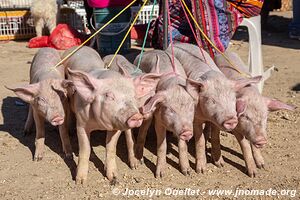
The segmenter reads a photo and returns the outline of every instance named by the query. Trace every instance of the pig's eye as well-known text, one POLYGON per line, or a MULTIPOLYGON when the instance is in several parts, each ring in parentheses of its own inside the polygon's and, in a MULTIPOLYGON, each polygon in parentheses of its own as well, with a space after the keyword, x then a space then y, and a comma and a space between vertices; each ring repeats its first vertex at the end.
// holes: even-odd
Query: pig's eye
POLYGON ((243 114, 239 117, 241 117, 245 120, 249 121, 250 120, 249 116, 248 116, 244 114, 243 114))
POLYGON ((45 99, 42 97, 37 97, 36 100, 37 98, 37 103, 40 105, 45 105, 47 103, 45 99))
POLYGON ((170 107, 167 107, 167 109, 171 112, 169 113, 175 114, 176 113, 174 109, 170 107))
POLYGON ((211 98, 209 98, 209 100, 212 104, 216 104, 216 103, 215 99, 211 98))
POLYGON ((107 100, 114 101, 115 99, 115 97, 113 93, 112 92, 108 92, 104 94, 106 95, 105 96, 107 100))

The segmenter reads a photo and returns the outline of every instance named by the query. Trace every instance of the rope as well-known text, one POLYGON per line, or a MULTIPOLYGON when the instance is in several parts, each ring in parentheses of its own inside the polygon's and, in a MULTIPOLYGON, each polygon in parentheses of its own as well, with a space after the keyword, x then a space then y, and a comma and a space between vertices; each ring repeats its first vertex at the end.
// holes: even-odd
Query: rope
POLYGON ((175 64, 174 57, 174 48, 172 36, 172 27, 170 15, 169 4, 168 0, 164 0, 166 1, 166 6, 168 17, 168 29, 170 40, 171 47, 172 59, 172 64, 173 72, 176 74, 178 74, 177 71, 175 64))
POLYGON ((186 4, 184 0, 180 0, 183 4, 185 8, 188 12, 190 16, 194 22, 196 26, 200 32, 203 37, 209 42, 211 46, 219 52, 231 66, 228 66, 231 68, 235 70, 241 74, 242 75, 246 77, 250 77, 249 75, 243 72, 236 67, 224 53, 217 48, 214 44, 206 35, 201 29, 199 25, 193 16, 191 12, 186 4))
POLYGON ((191 23, 189 18, 184 7, 182 3, 182 1, 180 1, 181 6, 184 12, 185 16, 187 20, 191 30, 192 30, 193 35, 199 48, 201 54, 204 59, 204 62, 207 63, 206 59, 204 55, 203 50, 200 44, 200 42, 197 36, 196 35, 194 28, 191 23))
POLYGON ((115 58, 122 46, 127 37, 136 21, 137 21, 137 19, 140 13, 141 12, 148 1, 149 0, 145 0, 141 7, 141 8, 136 15, 132 23, 124 37, 119 46, 110 62, 107 66, 107 68, 109 68, 115 58))
POLYGON ((154 0, 150 15, 150 19, 147 26, 146 32, 142 46, 141 52, 139 58, 138 62, 137 67, 134 71, 133 73, 135 73, 139 71, 139 69, 141 61, 143 55, 146 42, 146 41, 148 34, 151 22, 151 20, 153 16, 154 8, 156 4, 156 0, 154 0))
POLYGON ((107 26, 114 20, 119 16, 132 5, 138 0, 134 0, 123 9, 115 16, 100 28, 86 40, 80 45, 64 58, 53 67, 55 69, 70 57, 82 47, 95 36, 102 30, 107 26))

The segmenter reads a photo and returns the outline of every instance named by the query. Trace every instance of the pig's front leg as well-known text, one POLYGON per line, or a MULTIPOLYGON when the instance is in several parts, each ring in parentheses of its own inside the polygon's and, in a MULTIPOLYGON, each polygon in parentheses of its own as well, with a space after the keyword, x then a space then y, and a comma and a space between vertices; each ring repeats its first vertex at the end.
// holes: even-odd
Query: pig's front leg
POLYGON ((107 131, 106 142, 106 166, 105 164, 106 172, 106 176, 113 186, 114 185, 117 183, 117 174, 116 155, 116 147, 118 140, 119 137, 121 133, 121 131, 117 130, 119 131, 107 131))
POLYGON ((166 129, 161 123, 156 120, 155 121, 155 128, 157 139, 157 155, 156 174, 156 178, 161 178, 164 176, 166 163, 166 153, 167 149, 166 136, 166 129))
POLYGON ((129 164, 132 170, 133 169, 137 169, 137 168, 139 164, 139 162, 135 156, 134 150, 135 140, 132 133, 131 129, 129 129, 125 131, 126 145, 127 143, 128 156, 129 164))
POLYGON ((191 169, 189 164, 188 153, 188 147, 186 142, 180 139, 178 141, 179 158, 179 162, 182 174, 186 176, 186 175, 190 175, 191 169))
POLYGON ((143 162, 143 154, 145 142, 147 134, 147 132, 150 126, 152 121, 152 116, 151 118, 144 120, 142 124, 139 129, 137 140, 137 142, 135 150, 136 157, 142 164, 143 162))
POLYGON ((253 155, 256 165, 259 169, 263 168, 263 169, 265 168, 265 164, 264 159, 263 157, 260 149, 256 147, 251 143, 251 147, 253 155))
POLYGON ((206 169, 206 164, 207 162, 205 148, 205 138, 203 132, 203 122, 196 122, 198 123, 194 123, 194 132, 195 140, 196 158, 196 172, 199 173, 204 173, 204 172, 206 169))
POLYGON ((90 140, 90 132, 86 132, 85 128, 82 127, 77 124, 77 134, 79 146, 79 154, 77 170, 76 179, 76 183, 79 184, 86 184, 87 180, 88 171, 89 165, 89 160, 91 151, 90 140))
POLYGON ((35 147, 34 161, 38 161, 42 160, 44 154, 45 144, 44 146, 45 138, 45 131, 44 122, 44 118, 42 117, 33 109, 33 115, 35 123, 36 129, 35 147))
POLYGON ((216 126, 211 123, 210 125, 211 127, 211 143, 212 147, 211 151, 212 161, 218 168, 219 166, 219 168, 224 166, 224 162, 223 158, 221 154, 220 134, 220 130, 216 126))
POLYGON ((253 158, 253 156, 250 144, 248 140, 241 134, 237 133, 234 133, 234 134, 238 141, 240 145, 244 158, 246 166, 248 173, 248 175, 252 178, 256 176, 257 174, 257 170, 255 162, 253 158))
POLYGON ((33 124, 34 123, 33 120, 33 109, 31 105, 29 105, 29 108, 27 117, 24 129, 24 134, 25 136, 30 134, 32 130, 33 124))

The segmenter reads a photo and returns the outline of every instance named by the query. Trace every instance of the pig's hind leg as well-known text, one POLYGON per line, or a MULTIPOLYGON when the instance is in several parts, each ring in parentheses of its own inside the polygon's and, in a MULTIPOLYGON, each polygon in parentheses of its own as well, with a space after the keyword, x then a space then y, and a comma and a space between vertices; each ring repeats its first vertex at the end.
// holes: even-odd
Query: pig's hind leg
POLYGON ((33 126, 34 122, 33 115, 33 110, 30 104, 29 109, 25 125, 24 130, 24 136, 26 136, 30 134, 31 133, 32 133, 33 126))

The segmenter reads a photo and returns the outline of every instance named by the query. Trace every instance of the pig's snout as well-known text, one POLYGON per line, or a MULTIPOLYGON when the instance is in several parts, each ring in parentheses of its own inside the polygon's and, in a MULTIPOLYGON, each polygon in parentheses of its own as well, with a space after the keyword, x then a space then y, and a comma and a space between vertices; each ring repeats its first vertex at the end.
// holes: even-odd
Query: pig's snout
POLYGON ((233 117, 231 117, 227 120, 223 122, 223 127, 227 130, 225 131, 230 131, 232 130, 237 126, 238 122, 238 118, 235 116, 233 117))
POLYGON ((267 142, 266 138, 262 136, 258 136, 256 139, 256 141, 254 143, 255 147, 260 148, 262 148, 267 142))
POLYGON ((141 113, 136 113, 127 120, 127 123, 130 129, 131 128, 140 127, 143 121, 143 115, 139 114, 141 113))
POLYGON ((52 118, 51 123, 54 127, 55 126, 62 125, 64 122, 64 118, 59 116, 56 116, 52 118))
POLYGON ((181 136, 179 136, 181 140, 188 141, 193 137, 193 132, 188 130, 187 131, 183 131, 180 135, 181 136))

